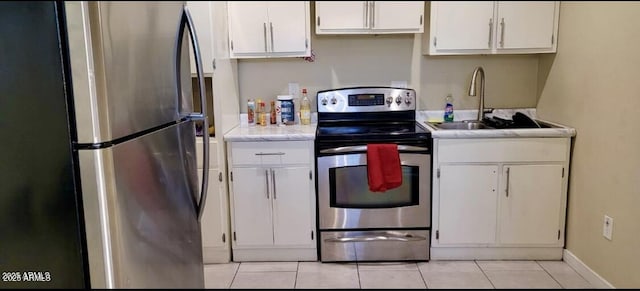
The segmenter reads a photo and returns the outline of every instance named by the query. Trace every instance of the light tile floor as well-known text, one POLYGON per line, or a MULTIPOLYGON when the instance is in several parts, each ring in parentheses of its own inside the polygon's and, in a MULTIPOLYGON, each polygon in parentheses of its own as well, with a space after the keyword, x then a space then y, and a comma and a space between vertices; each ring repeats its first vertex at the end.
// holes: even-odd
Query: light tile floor
POLYGON ((494 289, 534 288, 555 289, 585 289, 593 287, 568 265, 562 261, 428 261, 430 262, 354 263, 288 262, 249 262, 205 265, 205 287, 209 289, 296 289, 342 289, 346 288, 365 289, 494 289))

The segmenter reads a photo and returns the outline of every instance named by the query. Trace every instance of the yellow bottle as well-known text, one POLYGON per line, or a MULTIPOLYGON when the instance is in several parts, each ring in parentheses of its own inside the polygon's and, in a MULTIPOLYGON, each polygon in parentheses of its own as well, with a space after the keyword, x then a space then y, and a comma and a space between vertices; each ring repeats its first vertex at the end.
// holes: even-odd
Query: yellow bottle
POLYGON ((300 120, 302 125, 308 125, 312 122, 311 121, 310 102, 307 96, 307 92, 306 88, 303 88, 302 91, 303 98, 302 99, 300 109, 300 120))

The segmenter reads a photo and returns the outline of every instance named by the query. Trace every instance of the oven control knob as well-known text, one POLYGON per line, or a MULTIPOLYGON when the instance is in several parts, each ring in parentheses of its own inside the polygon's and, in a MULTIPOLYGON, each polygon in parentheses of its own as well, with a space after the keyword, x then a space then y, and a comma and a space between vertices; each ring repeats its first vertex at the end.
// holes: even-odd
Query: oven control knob
POLYGON ((393 101, 393 97, 389 96, 386 98, 386 102, 389 106, 393 101))
POLYGON ((405 99, 405 103, 408 105, 412 104, 410 103, 412 102, 410 97, 406 97, 405 99))
POLYGON ((324 98, 321 100, 321 104, 324 106, 326 106, 328 102, 326 98, 324 98))
POLYGON ((332 97, 331 100, 331 104, 335 105, 336 103, 337 105, 337 99, 334 97, 332 97))
POLYGON ((396 104, 400 105, 402 102, 402 97, 398 96, 395 100, 396 104))

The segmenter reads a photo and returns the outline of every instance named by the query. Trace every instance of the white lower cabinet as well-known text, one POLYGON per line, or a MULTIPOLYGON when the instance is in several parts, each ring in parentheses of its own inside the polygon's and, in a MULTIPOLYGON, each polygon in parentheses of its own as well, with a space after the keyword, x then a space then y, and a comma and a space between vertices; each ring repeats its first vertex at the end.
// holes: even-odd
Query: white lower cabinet
MULTIPOLYGON (((207 193, 207 197, 203 214, 200 221, 201 227, 204 263, 225 263, 229 262, 231 258, 229 230, 229 212, 228 201, 222 173, 219 166, 218 151, 218 142, 211 136, 210 145, 210 154, 207 193)), ((202 138, 199 137, 196 142, 197 148, 196 154, 197 158, 198 189, 201 189, 203 173, 202 156, 202 138)))
POLYGON ((434 139, 433 230, 431 258, 436 259, 561 259, 564 245, 564 230, 566 210, 566 194, 570 138, 523 138, 507 139, 494 138, 490 139, 434 139))
POLYGON ((269 142, 231 142, 229 148, 229 161, 231 161, 231 202, 233 242, 233 261, 294 261, 317 260, 315 229, 315 185, 313 171, 313 141, 271 141, 269 142))
POLYGON ((500 203, 501 207, 499 215, 500 227, 500 235, 498 240, 501 244, 520 245, 555 245, 559 244, 561 229, 561 214, 565 211, 560 207, 563 203, 563 165, 557 164, 539 164, 521 165, 505 164, 502 170, 505 178, 504 187, 505 191, 501 193, 500 203))
POLYGON ((496 232, 497 202, 498 167, 494 165, 441 165, 440 170, 440 223, 437 233, 438 243, 443 244, 487 244, 495 242, 496 232))

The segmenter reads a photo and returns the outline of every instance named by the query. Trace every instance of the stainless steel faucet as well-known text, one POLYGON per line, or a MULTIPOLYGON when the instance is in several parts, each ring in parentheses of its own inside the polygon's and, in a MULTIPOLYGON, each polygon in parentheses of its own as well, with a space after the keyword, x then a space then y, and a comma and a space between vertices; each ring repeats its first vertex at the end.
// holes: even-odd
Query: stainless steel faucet
POLYGON ((477 117, 478 121, 482 121, 484 116, 484 94, 485 80, 485 76, 484 69, 480 66, 476 67, 473 73, 469 89, 469 96, 476 96, 476 81, 478 73, 480 73, 480 89, 479 104, 478 115, 477 117))

